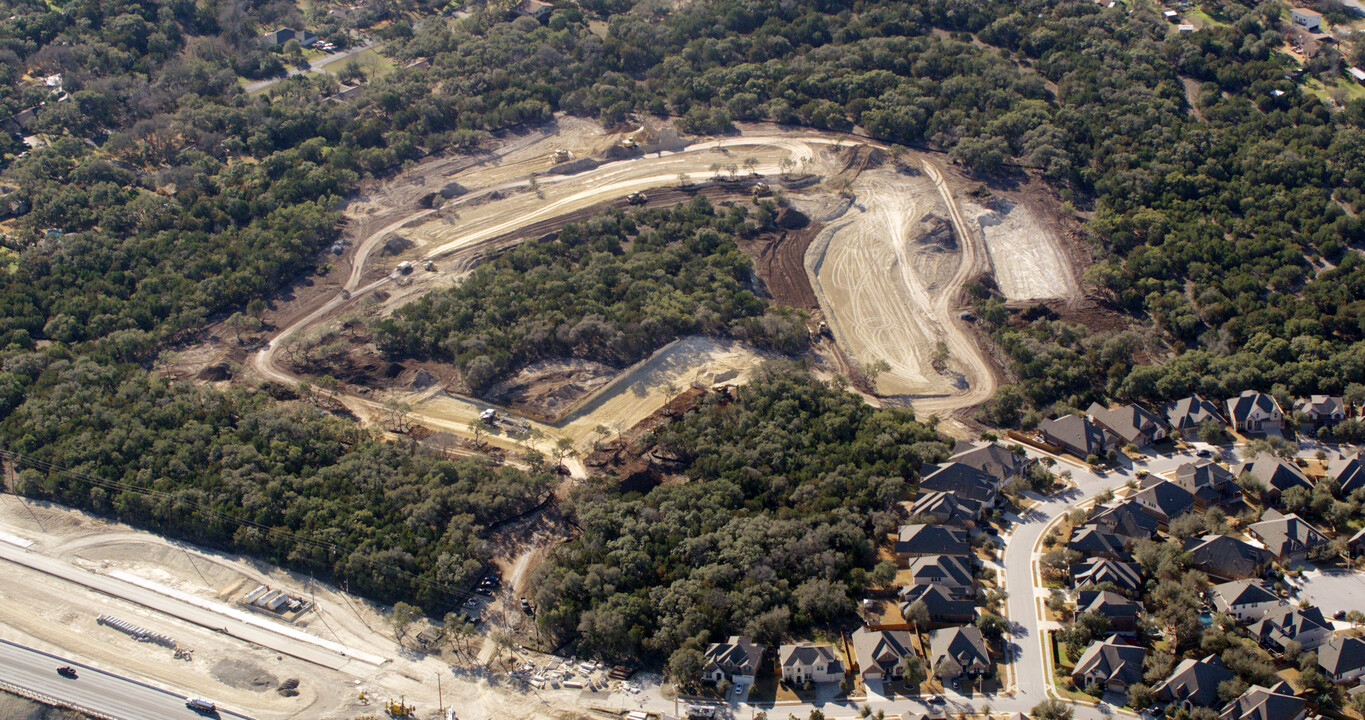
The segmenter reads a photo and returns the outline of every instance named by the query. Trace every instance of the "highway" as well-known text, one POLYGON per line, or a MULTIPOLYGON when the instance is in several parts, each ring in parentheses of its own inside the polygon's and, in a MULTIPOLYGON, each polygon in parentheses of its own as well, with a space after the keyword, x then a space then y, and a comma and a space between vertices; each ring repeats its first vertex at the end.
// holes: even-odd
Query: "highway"
POLYGON ((0 639, 0 681, 68 703, 77 709, 124 720, 202 720, 206 717, 251 719, 247 716, 219 708, 216 714, 203 715, 187 708, 185 697, 46 653, 0 639), (65 664, 77 669, 78 678, 73 679, 60 676, 55 670, 65 664))
MULTIPOLYGON (((117 578, 86 571, 61 561, 0 543, 0 560, 12 562, 120 599, 128 601, 290 656, 334 670, 348 671, 346 667, 366 655, 317 638, 303 638, 301 632, 291 627, 292 635, 271 630, 267 621, 248 622, 117 578)), ((350 668, 363 674, 373 668, 350 668)))

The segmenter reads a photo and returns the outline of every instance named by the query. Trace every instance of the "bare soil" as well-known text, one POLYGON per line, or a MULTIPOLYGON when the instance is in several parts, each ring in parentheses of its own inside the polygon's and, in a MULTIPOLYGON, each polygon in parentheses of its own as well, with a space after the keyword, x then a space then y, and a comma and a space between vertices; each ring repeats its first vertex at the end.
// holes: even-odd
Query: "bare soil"
POLYGON ((4 692, 0 692, 0 718, 7 720, 85 720, 87 716, 70 711, 44 705, 4 692))
POLYGON ((618 370, 602 363, 579 359, 559 359, 537 362, 523 368, 513 376, 497 384, 484 395, 486 399, 537 419, 549 420, 560 417, 575 404, 591 393, 609 382, 618 370))
POLYGON ((813 311, 820 307, 804 265, 805 252, 824 226, 806 221, 804 227, 781 231, 775 235, 770 233, 741 241, 738 246, 753 260, 756 274, 764 284, 773 300, 778 304, 804 310, 813 311))
POLYGON ((212 666, 211 672, 215 678, 221 682, 234 688, 256 692, 264 692, 276 689, 280 683, 276 677, 258 665, 249 661, 228 659, 221 659, 212 666))

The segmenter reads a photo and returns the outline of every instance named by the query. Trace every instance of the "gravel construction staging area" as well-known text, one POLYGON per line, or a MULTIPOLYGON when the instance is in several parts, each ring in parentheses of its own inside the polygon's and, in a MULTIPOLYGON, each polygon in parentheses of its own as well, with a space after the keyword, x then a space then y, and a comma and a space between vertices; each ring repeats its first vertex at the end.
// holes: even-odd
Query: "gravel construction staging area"
POLYGON ((997 285, 1008 300, 1015 301, 1050 299, 1069 297, 1074 293, 1076 281, 1059 245, 1055 233, 1044 227, 1027 207, 1013 203, 1003 198, 997 198, 986 207, 968 203, 963 210, 979 227, 983 235, 997 285))

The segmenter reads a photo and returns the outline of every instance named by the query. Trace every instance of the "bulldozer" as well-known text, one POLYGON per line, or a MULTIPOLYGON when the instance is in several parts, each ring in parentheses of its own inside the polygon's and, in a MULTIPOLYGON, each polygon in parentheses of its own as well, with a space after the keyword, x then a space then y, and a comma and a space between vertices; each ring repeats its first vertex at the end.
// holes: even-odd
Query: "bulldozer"
POLYGON ((636 205, 642 205, 648 201, 648 197, 644 193, 636 191, 627 195, 626 199, 629 204, 636 205))
POLYGON ((558 149, 554 151, 550 164, 553 165, 567 162, 573 159, 573 155, 572 152, 566 149, 558 149))
POLYGON ((397 718, 410 718, 414 716, 415 706, 408 706, 403 700, 397 701, 390 700, 385 703, 385 710, 390 717, 397 718))

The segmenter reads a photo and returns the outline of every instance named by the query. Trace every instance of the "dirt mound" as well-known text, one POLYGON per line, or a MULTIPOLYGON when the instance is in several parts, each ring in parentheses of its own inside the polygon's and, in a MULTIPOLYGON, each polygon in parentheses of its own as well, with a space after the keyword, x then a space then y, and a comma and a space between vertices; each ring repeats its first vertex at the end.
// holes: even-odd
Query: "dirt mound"
POLYGON ((196 375, 196 379, 208 382, 216 382, 230 379, 231 375, 230 369, 227 363, 220 362, 206 367, 196 375))
POLYGON ((784 207, 779 213, 775 221, 777 227, 787 230, 794 230, 803 228, 810 224, 810 218, 797 209, 790 207, 784 207))
POLYGON ((951 224, 947 219, 931 211, 920 219, 920 229, 924 232, 919 240, 919 244, 943 251, 957 251, 958 247, 951 224))
POLYGON ((279 684, 278 679, 263 668, 250 661, 222 659, 215 663, 211 670, 212 675, 219 681, 231 687, 256 692, 263 692, 274 690, 279 684))
POLYGON ((399 380, 406 386, 415 389, 421 390, 436 384, 437 379, 424 369, 418 368, 414 371, 406 371, 399 376, 399 380), (404 379, 404 375, 410 376, 404 379))
MULTIPOLYGON (((602 161, 594 158, 585 157, 555 165, 546 170, 544 174, 561 175, 572 175, 588 171, 596 168, 602 164, 602 161)), ((621 159, 612 157, 610 153, 604 153, 608 159, 621 159)), ((619 146, 612 147, 619 149, 619 146)), ((628 156, 628 154, 621 157, 628 156)))
POLYGON ((396 255, 414 247, 414 243, 409 239, 400 235, 395 234, 387 238, 383 243, 381 249, 381 253, 385 255, 396 255))
POLYGON ((524 368, 514 376, 499 383, 486 395, 486 399, 520 412, 540 418, 557 418, 585 397, 611 380, 617 371, 606 364, 577 359, 559 359, 538 362, 524 368))

